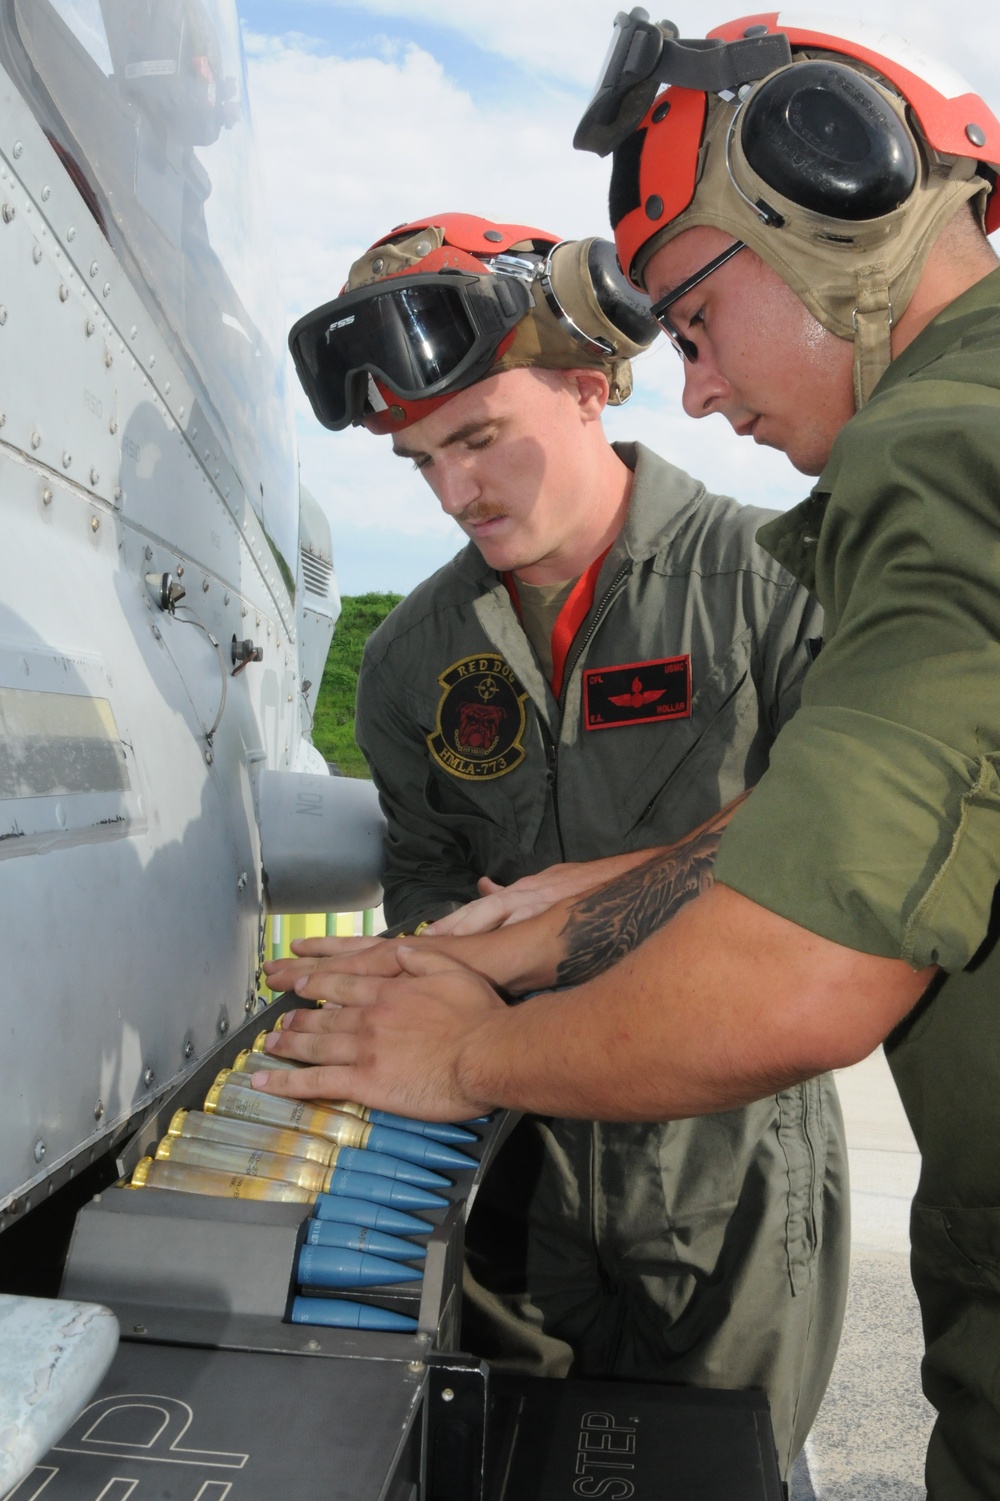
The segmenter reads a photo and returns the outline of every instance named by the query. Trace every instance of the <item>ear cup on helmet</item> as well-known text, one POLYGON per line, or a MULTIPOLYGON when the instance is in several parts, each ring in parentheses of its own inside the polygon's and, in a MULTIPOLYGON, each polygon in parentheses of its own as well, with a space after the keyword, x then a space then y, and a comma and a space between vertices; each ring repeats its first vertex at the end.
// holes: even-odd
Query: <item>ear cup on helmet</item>
POLYGON ((596 239, 563 241, 552 250, 539 285, 545 304, 565 334, 586 346, 592 340, 589 353, 603 359, 629 359, 649 346, 659 334, 659 328, 649 311, 648 299, 629 285, 619 267, 614 245, 608 240, 596 239))
POLYGON ((653 342, 660 330, 650 312, 649 300, 635 291, 628 282, 619 265, 614 244, 604 239, 596 239, 591 242, 587 256, 587 267, 593 289, 600 309, 611 325, 633 344, 644 347, 653 342))
POLYGON ((740 132, 742 148, 748 164, 763 181, 788 200, 808 210, 849 222, 875 219, 896 209, 910 196, 917 181, 917 157, 914 144, 900 118, 874 86, 854 70, 832 62, 814 61, 787 68, 765 80, 745 104, 740 132))

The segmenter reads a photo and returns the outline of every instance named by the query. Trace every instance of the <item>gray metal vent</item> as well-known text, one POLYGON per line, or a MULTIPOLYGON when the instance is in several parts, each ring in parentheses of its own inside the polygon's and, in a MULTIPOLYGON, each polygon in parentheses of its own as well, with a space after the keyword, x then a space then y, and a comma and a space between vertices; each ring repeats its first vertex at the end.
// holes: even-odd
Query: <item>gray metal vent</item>
POLYGON ((302 547, 300 551, 304 586, 307 593, 326 599, 330 597, 330 584, 333 572, 332 562, 302 547))

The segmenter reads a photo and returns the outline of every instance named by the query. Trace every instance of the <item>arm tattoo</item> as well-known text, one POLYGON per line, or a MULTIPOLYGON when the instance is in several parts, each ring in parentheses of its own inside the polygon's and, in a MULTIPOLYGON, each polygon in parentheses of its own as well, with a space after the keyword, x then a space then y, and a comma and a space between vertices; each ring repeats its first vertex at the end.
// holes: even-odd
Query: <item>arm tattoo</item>
POLYGON ((601 889, 582 898, 571 909, 561 936, 566 944, 566 958, 559 963, 556 973, 557 986, 580 985, 615 964, 671 919, 682 906, 713 884, 712 868, 722 832, 736 806, 747 794, 740 796, 681 842, 601 889))

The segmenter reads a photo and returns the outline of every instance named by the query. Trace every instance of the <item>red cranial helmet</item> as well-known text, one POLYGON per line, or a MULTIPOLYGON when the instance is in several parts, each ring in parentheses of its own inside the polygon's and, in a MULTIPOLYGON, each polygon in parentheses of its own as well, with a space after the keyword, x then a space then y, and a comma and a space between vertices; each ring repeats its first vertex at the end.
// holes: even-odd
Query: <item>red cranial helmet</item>
POLYGON ((458 214, 444 214, 400 226, 374 244, 353 266, 342 294, 297 322, 289 339, 296 368, 319 420, 335 430, 357 422, 378 433, 397 431, 427 415, 459 391, 488 376, 519 365, 561 369, 593 365, 607 366, 613 399, 624 399, 629 356, 650 343, 656 331, 644 299, 635 295, 619 271, 611 243, 599 240, 564 242, 546 231, 458 214))
POLYGON ((948 69, 923 58, 904 42, 857 23, 817 23, 767 12, 726 23, 701 41, 682 42, 668 22, 655 28, 641 11, 617 20, 616 42, 597 93, 577 132, 576 145, 615 157, 609 201, 620 261, 635 284, 642 287, 646 265, 658 248, 691 226, 710 224, 753 248, 791 286, 825 327, 856 344, 856 388, 860 404, 890 360, 889 330, 909 301, 934 240, 961 204, 976 198, 987 230, 1000 224, 1000 195, 993 193, 1000 156, 1000 124, 981 98, 948 69))

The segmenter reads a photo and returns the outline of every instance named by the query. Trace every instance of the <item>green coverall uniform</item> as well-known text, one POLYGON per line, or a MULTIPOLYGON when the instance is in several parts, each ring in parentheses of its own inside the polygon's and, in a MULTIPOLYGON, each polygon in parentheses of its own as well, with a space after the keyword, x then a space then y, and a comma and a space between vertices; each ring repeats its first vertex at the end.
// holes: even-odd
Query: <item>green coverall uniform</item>
MULTIPOLYGON (((503 582, 472 546, 413 592, 371 636, 359 682, 357 732, 388 817, 385 915, 406 925, 474 896, 482 873, 504 883, 564 860, 581 861, 673 842, 761 777, 777 730, 794 712, 821 618, 808 596, 752 540, 764 514, 719 497, 638 445, 618 445, 618 454, 635 472, 628 521, 600 568, 591 610, 575 636, 559 701, 545 680, 503 582)), ((499 1363, 540 1374, 611 1375, 768 1390, 780 1460, 786 1469, 809 1431, 835 1356, 846 1288, 849 1210, 842 1122, 833 1082, 827 1075, 742 1110, 667 1124, 614 1125, 552 1120, 522 1122, 484 1185, 469 1225, 465 1344, 499 1363)))
POLYGON ((950 304, 893 363, 867 405, 843 429, 809 500, 763 529, 759 539, 818 596, 826 611, 827 641, 804 686, 802 707, 779 737, 768 773, 724 834, 715 869, 718 879, 799 925, 853 949, 941 969, 921 1001, 886 1041, 887 1056, 924 1160, 911 1218, 912 1268, 925 1328, 924 1391, 939 1413, 928 1451, 927 1484, 931 1501, 983 1501, 1000 1497, 1000 952, 996 946, 1000 833, 1000 269, 950 304))

